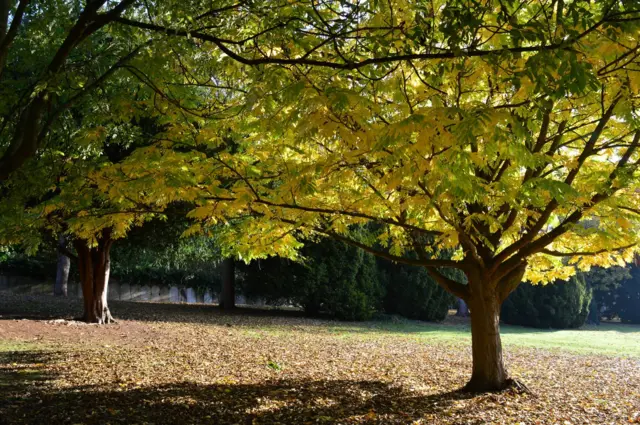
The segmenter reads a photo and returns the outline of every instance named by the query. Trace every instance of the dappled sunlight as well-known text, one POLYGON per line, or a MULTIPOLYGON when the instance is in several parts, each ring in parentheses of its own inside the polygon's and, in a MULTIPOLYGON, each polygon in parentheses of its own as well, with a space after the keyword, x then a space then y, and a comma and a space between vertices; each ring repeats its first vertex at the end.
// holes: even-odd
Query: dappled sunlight
MULTIPOLYGON (((474 396, 456 392, 467 381, 472 359, 467 327, 460 318, 439 324, 412 321, 347 323, 271 315, 226 315, 196 306, 151 304, 116 303, 114 313, 130 318, 115 325, 97 326, 62 320, 15 320, 10 318, 0 321, 0 384, 6 397, 0 402, 0 416, 12 423, 103 423, 107 422, 198 423, 244 423, 263 424, 286 423, 454 424, 515 423, 537 420, 541 423, 587 420, 592 423, 627 422, 640 408, 635 401, 640 390, 640 359, 592 355, 585 352, 574 353, 570 342, 560 346, 561 341, 599 333, 599 329, 549 332, 506 326, 506 358, 511 374, 526 383, 535 396, 512 391, 474 396), (139 320, 131 320, 131 313, 136 307, 139 320)), ((602 325, 603 334, 636 338, 636 333, 616 333, 614 325, 602 325)))

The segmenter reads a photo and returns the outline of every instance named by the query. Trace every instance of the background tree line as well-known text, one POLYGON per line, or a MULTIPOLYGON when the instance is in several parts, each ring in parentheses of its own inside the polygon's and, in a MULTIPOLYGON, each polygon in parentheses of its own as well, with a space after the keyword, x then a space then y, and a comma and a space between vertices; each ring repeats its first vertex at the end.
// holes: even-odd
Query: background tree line
MULTIPOLYGON (((292 305, 301 308, 310 316, 332 317, 342 320, 366 320, 380 314, 391 314, 424 321, 441 321, 455 305, 455 298, 445 291, 420 267, 394 263, 338 241, 326 239, 307 243, 301 252, 304 260, 299 262, 280 257, 270 257, 249 262, 235 261, 234 279, 236 292, 251 301, 261 301, 270 306, 292 305)), ((505 323, 540 328, 576 328, 586 324, 598 324, 602 319, 619 320, 624 323, 640 323, 640 267, 634 264, 627 267, 595 268, 553 285, 535 285, 524 283, 510 295, 503 305, 501 318, 505 323)), ((181 286, 222 293, 223 257, 215 239, 197 235, 180 239, 180 233, 186 226, 186 222, 154 220, 135 230, 113 247, 112 277, 120 282, 135 285, 181 286)), ((59 252, 52 240, 34 255, 28 255, 18 249, 5 248, 0 255, 0 272, 51 280, 60 272, 59 252)), ((78 280, 77 270, 71 267, 71 279, 78 280)))

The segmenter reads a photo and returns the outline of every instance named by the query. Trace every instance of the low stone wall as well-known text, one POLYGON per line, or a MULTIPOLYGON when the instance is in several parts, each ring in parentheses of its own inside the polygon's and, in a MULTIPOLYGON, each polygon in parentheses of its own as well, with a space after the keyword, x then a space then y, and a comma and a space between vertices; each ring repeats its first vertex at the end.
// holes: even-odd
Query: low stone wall
MULTIPOLYGON (((208 289, 203 292, 190 287, 177 286, 139 285, 120 284, 117 280, 111 279, 108 288, 108 300, 143 302, 188 303, 218 304, 219 295, 208 289)), ((54 280, 44 281, 28 277, 4 275, 0 275, 0 291, 5 291, 17 294, 42 294, 53 295, 54 280)), ((264 300, 249 300, 240 294, 236 294, 236 305, 249 305, 264 306, 264 300)), ((69 281, 68 286, 68 296, 75 296, 82 299, 82 288, 79 283, 69 281)))
MULTIPOLYGON (((37 279, 31 277, 8 275, 0 274, 0 290, 18 294, 34 294, 53 295, 54 279, 49 280, 37 279)), ((82 289, 80 287, 76 282, 68 282, 68 295, 72 296, 82 289)))

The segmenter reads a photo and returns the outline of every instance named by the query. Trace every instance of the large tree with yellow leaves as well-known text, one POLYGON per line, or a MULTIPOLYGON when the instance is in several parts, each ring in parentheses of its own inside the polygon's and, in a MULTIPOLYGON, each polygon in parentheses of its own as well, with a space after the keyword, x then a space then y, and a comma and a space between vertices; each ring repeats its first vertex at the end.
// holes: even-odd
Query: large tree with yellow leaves
MULTIPOLYGON (((198 40, 198 51, 208 53, 218 75, 241 72, 242 104, 232 121, 177 116, 160 149, 169 162, 183 164, 170 170, 171 177, 192 185, 199 206, 190 214, 200 221, 192 231, 221 220, 241 223, 226 230, 229 247, 247 258, 275 253, 292 255, 298 235, 325 234, 398 262, 423 266, 443 288, 466 301, 472 312, 473 371, 468 390, 501 390, 510 382, 503 362, 499 328, 500 305, 524 278, 538 284, 569 277, 577 268, 625 263, 637 252, 640 211, 639 174, 640 5, 638 1, 567 2, 559 0, 501 1, 342 1, 245 3, 240 2, 210 17, 220 24, 202 27, 185 22, 118 19, 120 23, 154 34, 198 40), (378 223, 386 230, 375 241, 352 235, 353 224, 378 223), (466 274, 466 282, 451 281, 440 269, 457 268, 466 274), (193 154, 185 154, 184 145, 209 147, 193 154), (440 251, 455 251, 452 259, 438 259, 440 251), (233 16, 234 28, 226 27, 223 16, 233 16), (418 252, 418 259, 403 255, 408 249, 418 252), (180 153, 165 150, 181 145, 180 153)), ((168 173, 168 169, 128 168, 129 176, 168 173)), ((189 73, 206 75, 212 68, 194 66, 189 73)), ((102 176, 105 186, 115 180, 107 173, 102 176)))
POLYGON ((114 22, 167 45, 174 64, 165 68, 183 76, 183 80, 151 78, 143 63, 126 68, 153 93, 155 109, 163 115, 167 126, 157 144, 134 153, 128 160, 92 172, 93 188, 113 199, 143 205, 154 199, 186 199, 199 205, 190 215, 199 220, 192 232, 222 220, 234 224, 221 231, 229 249, 247 258, 275 253, 294 256, 299 236, 327 235, 399 262, 423 266, 443 288, 465 300, 472 311, 473 371, 468 390, 500 390, 510 383, 502 358, 499 325, 500 305, 523 279, 543 283, 570 276, 577 268, 624 263, 636 253, 640 223, 638 98, 640 82, 640 3, 636 0, 591 2, 554 0, 348 1, 192 2, 158 2, 143 12, 114 17, 114 22), (376 240, 352 233, 355 225, 376 222, 385 230, 376 240), (441 268, 458 268, 467 276, 463 283, 443 275, 441 268), (454 250, 453 259, 443 259, 438 253, 454 250), (403 255, 407 250, 416 251, 419 258, 403 255))

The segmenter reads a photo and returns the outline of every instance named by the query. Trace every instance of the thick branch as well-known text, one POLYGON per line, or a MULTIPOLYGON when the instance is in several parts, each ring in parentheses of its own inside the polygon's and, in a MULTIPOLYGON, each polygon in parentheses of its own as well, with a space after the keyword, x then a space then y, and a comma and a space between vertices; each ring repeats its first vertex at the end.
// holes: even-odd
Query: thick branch
MULTIPOLYGON (((300 205, 279 203, 269 201, 262 198, 253 199, 252 203, 261 204, 273 207, 310 212, 321 214, 340 215, 357 218, 363 218, 374 222, 383 223, 404 228, 413 231, 417 231, 424 234, 433 235, 440 235, 441 232, 433 230, 429 230, 409 224, 400 222, 394 219, 372 216, 364 213, 347 211, 346 210, 326 208, 310 207, 300 205)), ((210 197, 207 199, 218 201, 234 201, 236 198, 228 197, 210 197)))
POLYGON ((470 294, 469 287, 466 285, 451 279, 447 277, 442 274, 434 267, 426 267, 427 273, 444 289, 448 292, 462 299, 467 302, 470 294))
MULTIPOLYGON (((41 133, 41 126, 45 113, 52 101, 52 95, 46 90, 42 90, 34 96, 32 100, 21 113, 9 146, 0 159, 0 182, 5 180, 35 154, 43 137, 41 133)), ((82 40, 109 23, 118 16, 129 6, 133 4, 136 0, 124 0, 107 13, 97 14, 98 10, 105 4, 106 0, 95 0, 88 3, 47 66, 43 75, 50 76, 59 73, 73 50, 82 40)))
MULTIPOLYGON (((15 38, 23 18, 25 10, 30 0, 21 0, 12 19, 9 29, 5 35, 4 31, 0 31, 0 77, 2 76, 10 46, 15 38)), ((9 11, 2 10, 0 18, 5 22, 3 22, 6 26, 6 19, 9 17, 4 14, 9 11)), ((5 0, 1 0, 1 4, 3 9, 8 6, 9 2, 5 0)))
POLYGON ((101 75, 84 88, 83 90, 70 98, 64 103, 58 106, 52 114, 50 115, 40 131, 39 140, 40 141, 45 137, 50 127, 60 115, 74 105, 79 100, 86 95, 91 92, 102 84, 118 70, 138 53, 142 48, 150 45, 152 41, 149 41, 137 47, 129 53, 121 58, 101 75))
POLYGON ((497 288, 497 292, 498 298, 500 303, 504 302, 511 292, 515 290, 521 282, 526 271, 527 264, 524 260, 519 265, 512 270, 498 282, 497 288))
MULTIPOLYGON (((553 199, 547 205, 536 222, 531 226, 523 237, 506 248, 495 257, 495 267, 531 242, 544 226, 559 205, 557 200, 553 199)), ((614 99, 608 109, 603 115, 596 126, 578 159, 578 165, 570 171, 564 181, 565 184, 570 185, 572 184, 580 169, 588 157, 592 155, 594 147, 612 116, 615 107, 622 98, 620 92, 614 99)))
POLYGON ((379 257, 392 261, 413 266, 431 267, 462 268, 462 263, 452 260, 436 259, 416 260, 393 255, 386 252, 377 250, 372 248, 367 245, 336 233, 315 227, 313 230, 319 233, 321 233, 348 244, 354 246, 379 257))

